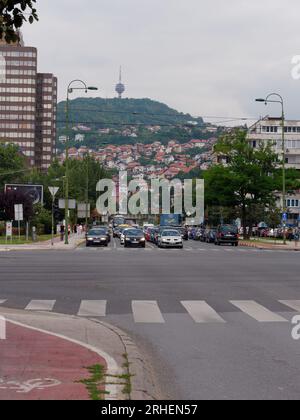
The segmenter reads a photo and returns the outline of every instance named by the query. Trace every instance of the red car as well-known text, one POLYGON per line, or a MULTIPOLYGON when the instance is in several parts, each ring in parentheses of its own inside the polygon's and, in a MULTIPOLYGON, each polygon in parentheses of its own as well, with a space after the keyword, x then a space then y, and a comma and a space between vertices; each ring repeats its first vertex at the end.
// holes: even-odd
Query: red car
POLYGON ((151 240, 151 228, 147 228, 146 232, 145 233, 145 238, 147 242, 150 242, 151 240))

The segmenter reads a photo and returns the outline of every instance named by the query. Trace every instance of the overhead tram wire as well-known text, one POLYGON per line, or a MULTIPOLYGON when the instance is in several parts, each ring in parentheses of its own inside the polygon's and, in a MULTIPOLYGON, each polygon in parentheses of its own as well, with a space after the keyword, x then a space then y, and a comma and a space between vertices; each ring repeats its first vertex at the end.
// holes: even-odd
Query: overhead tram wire
MULTIPOLYGON (((167 114, 159 113, 161 114, 142 112, 134 112, 122 111, 102 110, 97 108, 93 109, 85 109, 73 107, 70 110, 70 112, 76 111, 83 112, 107 113, 110 114, 123 114, 133 116, 151 116, 179 118, 185 118, 189 117, 185 114, 183 115, 179 114, 167 114)), ((245 121, 249 120, 251 121, 256 120, 256 118, 244 117, 222 116, 207 116, 203 115, 205 116, 193 117, 195 116, 190 116, 192 120, 203 119, 215 119, 219 120, 225 119, 225 120, 229 119, 236 120, 245 120, 245 121)))

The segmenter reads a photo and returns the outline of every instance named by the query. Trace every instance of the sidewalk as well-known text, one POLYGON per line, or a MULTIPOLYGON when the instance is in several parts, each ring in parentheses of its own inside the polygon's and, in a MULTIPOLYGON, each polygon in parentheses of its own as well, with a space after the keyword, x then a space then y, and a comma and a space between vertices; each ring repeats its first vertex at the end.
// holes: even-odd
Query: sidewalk
POLYGON ((265 250, 276 250, 295 251, 299 251, 300 253, 300 246, 299 242, 297 247, 294 241, 290 242, 289 240, 286 245, 282 244, 277 244, 270 242, 270 243, 258 241, 254 241, 240 240, 239 243, 240 246, 249 247, 265 250))
POLYGON ((6 251, 25 250, 70 250, 74 249, 79 245, 84 242, 85 238, 84 234, 81 235, 73 234, 69 238, 69 245, 65 245, 64 241, 61 241, 59 237, 54 237, 54 245, 51 244, 51 240, 33 243, 32 244, 16 245, 0 245, 0 252, 6 251))
POLYGON ((0 316, 6 320, 6 340, 0 340, 0 400, 91 400, 104 399, 108 400, 153 399, 157 389, 153 377, 152 370, 146 366, 142 356, 130 338, 120 330, 103 322, 71 316, 38 312, 29 312, 0 308, 0 316))

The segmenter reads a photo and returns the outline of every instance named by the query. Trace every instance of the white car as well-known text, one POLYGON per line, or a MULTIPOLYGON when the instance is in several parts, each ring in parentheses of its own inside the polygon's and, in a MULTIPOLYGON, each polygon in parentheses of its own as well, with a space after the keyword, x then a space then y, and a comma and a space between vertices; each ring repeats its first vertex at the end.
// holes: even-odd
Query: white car
POLYGON ((183 239, 180 231, 169 229, 165 229, 167 230, 162 231, 160 236, 158 240, 158 247, 161 248, 178 248, 182 249, 183 247, 183 239))

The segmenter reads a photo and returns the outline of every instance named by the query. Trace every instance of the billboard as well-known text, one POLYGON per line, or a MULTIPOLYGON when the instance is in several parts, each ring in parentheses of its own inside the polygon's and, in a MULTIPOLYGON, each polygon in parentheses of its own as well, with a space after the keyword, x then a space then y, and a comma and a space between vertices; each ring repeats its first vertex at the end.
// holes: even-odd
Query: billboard
POLYGON ((23 193, 24 195, 29 196, 33 203, 34 204, 39 204, 37 203, 43 204, 43 200, 44 190, 42 185, 37 185, 17 184, 6 184, 5 187, 5 192, 10 191, 19 191, 23 193))

